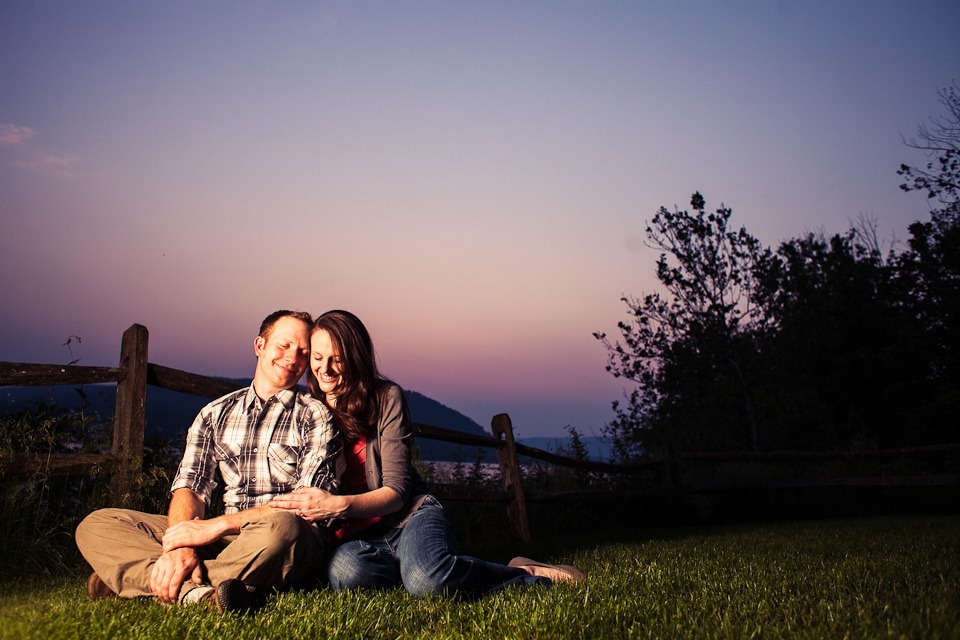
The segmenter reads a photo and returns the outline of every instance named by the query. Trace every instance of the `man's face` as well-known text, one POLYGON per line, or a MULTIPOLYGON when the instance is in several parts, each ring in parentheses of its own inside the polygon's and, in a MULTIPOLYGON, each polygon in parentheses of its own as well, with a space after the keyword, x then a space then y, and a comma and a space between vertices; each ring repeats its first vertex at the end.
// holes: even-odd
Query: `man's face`
POLYGON ((295 386, 304 372, 308 362, 310 345, 308 325, 299 319, 285 316, 277 320, 266 339, 259 336, 255 339, 255 354, 258 359, 254 380, 255 389, 261 398, 266 399, 285 389, 295 386))

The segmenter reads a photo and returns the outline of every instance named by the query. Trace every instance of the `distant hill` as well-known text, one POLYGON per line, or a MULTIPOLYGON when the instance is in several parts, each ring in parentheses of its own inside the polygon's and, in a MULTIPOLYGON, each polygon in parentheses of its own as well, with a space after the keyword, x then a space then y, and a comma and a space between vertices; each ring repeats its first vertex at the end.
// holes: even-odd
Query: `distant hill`
MULTIPOLYGON (((418 392, 405 390, 405 392, 412 421, 428 425, 450 429, 476 435, 492 435, 470 418, 418 392)), ((480 454, 487 463, 497 461, 493 449, 460 445, 423 438, 416 438, 416 444, 424 460, 462 460, 466 462, 474 462, 480 454)))
MULTIPOLYGON (((181 442, 193 420, 209 399, 147 385, 145 440, 160 439, 181 442)), ((0 413, 15 413, 32 407, 42 401, 66 408, 79 408, 83 402, 77 386, 53 386, 49 387, 8 387, 0 391, 0 413)), ((490 435, 481 426, 466 416, 416 391, 405 391, 412 421, 478 435, 490 435)), ((428 460, 454 460, 459 458, 468 463, 477 459, 478 449, 418 437, 417 442, 421 457, 428 460)), ((89 384, 82 387, 89 405, 86 411, 93 412, 108 420, 113 414, 116 386, 111 384, 89 384)), ((495 455, 492 450, 485 449, 484 461, 495 461, 495 455)), ((240 385, 248 385, 250 380, 230 379, 240 385)))

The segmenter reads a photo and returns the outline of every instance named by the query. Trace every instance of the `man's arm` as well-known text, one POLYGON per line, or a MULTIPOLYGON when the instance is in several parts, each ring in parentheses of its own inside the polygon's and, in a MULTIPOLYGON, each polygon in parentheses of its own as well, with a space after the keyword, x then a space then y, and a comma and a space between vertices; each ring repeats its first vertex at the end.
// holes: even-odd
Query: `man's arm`
POLYGON ((187 548, 191 549, 213 543, 228 535, 237 535, 245 524, 257 520, 264 514, 269 513, 270 509, 264 505, 241 511, 223 515, 206 520, 197 518, 180 520, 168 528, 163 537, 163 549, 165 553, 180 549, 187 548))
POLYGON ((342 454, 341 438, 333 424, 332 416, 329 411, 319 400, 314 399, 305 407, 302 417, 301 434, 304 444, 298 464, 299 472, 299 479, 294 488, 309 487, 316 487, 332 493, 339 493, 340 479, 344 471, 345 463, 342 454))
MULTIPOLYGON (((151 572, 150 585, 154 595, 166 602, 174 602, 178 599, 181 586, 188 577, 198 584, 202 581, 202 568, 194 548, 188 547, 169 549, 164 545, 163 553, 156 561, 151 572)), ((168 531, 182 522, 200 521, 205 511, 205 505, 200 496, 190 489, 182 488, 173 492, 168 510, 168 531)))
POLYGON ((180 522, 203 518, 205 511, 205 505, 201 497, 195 492, 189 489, 183 488, 174 490, 168 510, 168 526, 174 525, 180 522))

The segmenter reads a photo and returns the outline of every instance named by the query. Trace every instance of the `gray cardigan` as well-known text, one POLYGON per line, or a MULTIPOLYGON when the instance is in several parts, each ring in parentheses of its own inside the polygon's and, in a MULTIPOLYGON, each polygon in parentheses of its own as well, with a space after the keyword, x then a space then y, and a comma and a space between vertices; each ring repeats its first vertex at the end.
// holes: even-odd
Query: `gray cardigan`
POLYGON ((396 512, 383 517, 382 522, 387 527, 402 527, 413 513, 418 509, 429 492, 429 488, 419 475, 412 463, 413 430, 406 401, 402 389, 394 383, 390 383, 378 393, 379 411, 376 438, 367 439, 365 470, 368 489, 373 490, 383 487, 389 487, 398 493, 403 500, 403 506, 396 512))

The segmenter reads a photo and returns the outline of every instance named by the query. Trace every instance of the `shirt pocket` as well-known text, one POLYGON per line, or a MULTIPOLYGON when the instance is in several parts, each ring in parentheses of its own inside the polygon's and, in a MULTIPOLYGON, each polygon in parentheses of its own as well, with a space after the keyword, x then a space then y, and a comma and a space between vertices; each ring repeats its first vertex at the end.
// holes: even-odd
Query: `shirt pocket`
POLYGON ((271 443, 268 448, 268 463, 271 479, 274 483, 291 485, 295 483, 299 476, 299 467, 300 452, 297 447, 276 443, 271 443))
POLYGON ((238 443, 220 442, 214 442, 214 453, 225 487, 238 487, 241 481, 241 461, 242 445, 238 443))

